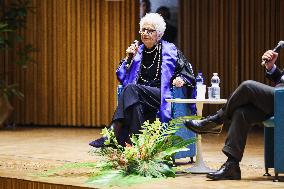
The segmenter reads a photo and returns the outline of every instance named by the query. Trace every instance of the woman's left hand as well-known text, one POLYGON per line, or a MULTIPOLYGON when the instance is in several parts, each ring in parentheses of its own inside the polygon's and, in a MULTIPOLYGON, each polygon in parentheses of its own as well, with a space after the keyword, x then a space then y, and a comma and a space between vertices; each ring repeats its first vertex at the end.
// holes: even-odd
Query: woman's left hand
POLYGON ((173 81, 173 85, 177 87, 182 87, 183 86, 185 82, 184 81, 181 77, 176 77, 173 81))

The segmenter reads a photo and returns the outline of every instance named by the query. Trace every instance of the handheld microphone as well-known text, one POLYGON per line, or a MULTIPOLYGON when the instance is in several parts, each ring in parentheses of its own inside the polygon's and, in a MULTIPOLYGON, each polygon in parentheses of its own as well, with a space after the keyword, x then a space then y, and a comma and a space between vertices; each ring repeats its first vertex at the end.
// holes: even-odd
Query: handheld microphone
MULTIPOLYGON (((133 53, 129 53, 129 55, 126 61, 126 62, 125 66, 127 70, 131 67, 132 61, 134 54, 133 53)), ((133 40, 135 41, 131 44, 135 44, 135 46, 139 46, 139 41, 137 40, 133 40)))
MULTIPOLYGON (((283 49, 284 47, 284 41, 279 41, 277 45, 273 50, 273 51, 278 53, 282 47, 283 49)), ((261 64, 262 66, 266 66, 264 65, 269 61, 266 59, 262 61, 261 64)))

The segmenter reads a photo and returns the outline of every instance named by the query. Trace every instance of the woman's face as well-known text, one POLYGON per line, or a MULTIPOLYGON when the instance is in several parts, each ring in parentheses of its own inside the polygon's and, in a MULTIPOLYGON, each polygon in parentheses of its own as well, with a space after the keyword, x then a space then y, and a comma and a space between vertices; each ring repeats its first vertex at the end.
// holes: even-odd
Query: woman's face
POLYGON ((151 48, 157 43, 158 39, 158 37, 157 32, 152 24, 145 23, 142 27, 141 31, 139 32, 141 35, 141 39, 143 43, 144 43, 147 48, 151 48))

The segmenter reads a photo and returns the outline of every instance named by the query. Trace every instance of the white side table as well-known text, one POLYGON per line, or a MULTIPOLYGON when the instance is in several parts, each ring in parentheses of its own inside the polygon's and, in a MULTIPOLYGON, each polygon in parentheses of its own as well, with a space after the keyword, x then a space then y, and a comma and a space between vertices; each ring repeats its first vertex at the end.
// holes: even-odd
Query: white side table
MULTIPOLYGON (((208 173, 216 171, 207 167, 204 162, 203 160, 202 151, 201 139, 201 135, 197 135, 197 140, 198 138, 197 144, 197 148, 196 161, 194 165, 186 170, 187 172, 194 173, 208 173)), ((196 103, 197 113, 198 116, 202 116, 203 104, 224 104, 228 101, 225 99, 166 99, 167 102, 176 103, 196 103)))

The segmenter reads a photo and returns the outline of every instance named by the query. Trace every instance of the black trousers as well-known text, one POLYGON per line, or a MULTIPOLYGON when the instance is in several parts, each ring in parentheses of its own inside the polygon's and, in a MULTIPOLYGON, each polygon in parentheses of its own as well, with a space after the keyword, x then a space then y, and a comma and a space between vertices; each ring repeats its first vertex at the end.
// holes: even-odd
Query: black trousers
POLYGON ((268 118, 274 114, 274 87, 273 87, 254 81, 249 80, 242 83, 233 93, 223 108, 217 112, 224 120, 224 124, 229 127, 225 144, 222 151, 228 156, 230 155, 241 162, 243 155, 246 143, 247 135, 250 128, 255 124, 260 123, 268 118))
POLYGON ((141 128, 142 124, 147 120, 152 120, 156 119, 156 115, 158 111, 160 106, 161 100, 160 88, 153 87, 136 84, 130 84, 125 86, 120 95, 118 101, 118 105, 115 112, 113 116, 112 122, 119 121, 122 125, 119 141, 122 145, 126 141, 129 135, 133 134, 137 134, 141 128))

